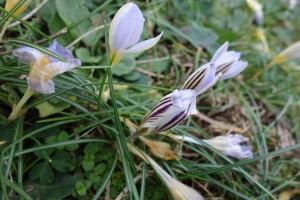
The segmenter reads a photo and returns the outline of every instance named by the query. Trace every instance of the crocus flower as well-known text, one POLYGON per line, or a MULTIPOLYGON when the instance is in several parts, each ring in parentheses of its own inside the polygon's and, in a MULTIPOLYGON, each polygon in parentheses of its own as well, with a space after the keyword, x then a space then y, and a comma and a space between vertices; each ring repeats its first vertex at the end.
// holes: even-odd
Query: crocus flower
POLYGON ((148 49, 154 46, 158 42, 161 37, 163 33, 154 38, 143 41, 138 43, 139 40, 143 31, 144 23, 145 20, 140 10, 136 4, 132 3, 127 3, 118 10, 112 21, 110 25, 109 36, 110 57, 110 61, 113 66, 122 59, 125 54, 133 53, 137 53, 148 49))
MULTIPOLYGON (((6 0, 5 9, 8 11, 12 10, 20 1, 21 0, 6 0)), ((24 10, 28 7, 32 0, 27 0, 26 2, 22 4, 22 6, 17 9, 14 13, 14 15, 18 15, 24 12, 24 10)))
POLYGON ((143 120, 140 127, 140 133, 145 134, 154 134, 171 129, 173 127, 188 117, 192 114, 197 114, 196 103, 196 92, 193 90, 175 90, 175 91, 162 98, 158 103, 152 110, 143 120))
POLYGON ((228 51, 227 52, 229 43, 227 42, 226 42, 218 49, 212 58, 210 62, 215 63, 217 70, 216 74, 222 73, 220 80, 222 80, 230 78, 237 75, 247 67, 248 63, 244 61, 240 60, 239 61, 241 53, 233 51, 228 51))
MULTIPOLYGON (((245 144, 249 142, 249 138, 243 136, 238 134, 229 134, 225 136, 218 136, 211 139, 205 140, 201 140, 204 142, 210 145, 214 148, 219 151, 223 154, 227 156, 233 157, 241 160, 253 158, 253 154, 249 145, 245 144)), ((169 137, 173 138, 196 144, 201 145, 199 142, 192 138, 187 136, 171 135, 169 137)))
POLYGON ((151 165, 154 170, 168 188, 174 200, 204 200, 204 199, 201 194, 192 188, 185 185, 171 176, 161 167, 147 154, 128 143, 128 147, 131 152, 138 156, 142 159, 147 163, 151 165))
POLYGON ((63 73, 81 65, 80 60, 75 58, 69 50, 65 48, 60 45, 55 41, 50 45, 49 50, 65 59, 68 62, 63 62, 59 60, 30 47, 22 47, 14 50, 13 54, 19 58, 25 61, 30 62, 30 67, 29 74, 27 78, 27 82, 29 87, 34 91, 39 93, 46 94, 54 93, 55 91, 54 83, 52 79, 57 75, 63 73))
POLYGON ((188 117, 192 114, 197 114, 196 105, 196 92, 193 90, 175 90, 175 91, 167 95, 161 99, 158 103, 152 110, 143 120, 140 127, 140 133, 145 134, 154 134, 171 129, 173 127, 188 117))
POLYGON ((217 69, 215 64, 213 63, 208 63, 198 68, 194 73, 189 76, 183 85, 181 89, 190 89, 195 90, 197 95, 198 95, 204 92, 208 89, 212 87, 218 80, 222 74, 220 72, 217 76, 216 73, 216 71, 217 69))

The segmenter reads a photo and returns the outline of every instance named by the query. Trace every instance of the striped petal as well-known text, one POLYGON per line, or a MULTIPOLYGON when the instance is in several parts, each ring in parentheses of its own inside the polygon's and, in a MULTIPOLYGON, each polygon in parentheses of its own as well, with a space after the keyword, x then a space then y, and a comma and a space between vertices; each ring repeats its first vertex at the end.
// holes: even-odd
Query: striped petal
POLYGON ((208 89, 210 88, 217 82, 218 78, 216 78, 216 71, 217 69, 214 63, 208 63, 198 68, 194 73, 190 75, 183 85, 182 88, 183 89, 190 89, 195 90, 197 95, 198 95, 204 92, 208 89))
POLYGON ((147 116, 143 120, 140 127, 142 132, 148 134, 154 134, 171 129, 173 127, 191 115, 197 113, 196 106, 196 94, 194 90, 176 90, 170 94, 163 97, 147 116))
POLYGON ((248 64, 248 62, 241 61, 237 61, 223 74, 222 75, 220 78, 220 80, 224 80, 235 76, 242 72, 247 66, 248 64))

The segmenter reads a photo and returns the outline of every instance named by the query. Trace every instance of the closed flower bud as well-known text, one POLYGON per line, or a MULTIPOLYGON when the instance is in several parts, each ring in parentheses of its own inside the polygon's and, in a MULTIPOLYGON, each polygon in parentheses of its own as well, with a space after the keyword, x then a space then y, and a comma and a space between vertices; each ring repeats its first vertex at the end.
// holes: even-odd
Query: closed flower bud
POLYGON ((170 94, 169 94, 162 98, 149 114, 145 116, 140 126, 140 133, 145 134, 154 134, 171 129, 173 127, 188 117, 192 114, 197 114, 196 105, 196 94, 194 90, 176 90, 170 94))
POLYGON ((300 41, 294 43, 282 51, 277 55, 275 57, 272 62, 272 64, 279 64, 288 60, 296 59, 297 57, 299 60, 300 56, 300 41))
POLYGON ((33 48, 29 47, 22 47, 14 50, 13 54, 22 60, 26 61, 30 63, 30 67, 29 74, 27 78, 27 82, 29 87, 34 91, 39 93, 46 94, 54 93, 55 91, 53 79, 56 75, 61 74, 72 69, 81 65, 80 60, 75 58, 69 50, 61 46, 55 41, 54 41, 49 48, 49 50, 67 60, 67 62, 62 62, 55 58, 49 56, 33 48))
POLYGON ((136 4, 132 3, 128 3, 121 7, 114 17, 110 25, 109 34, 110 59, 111 65, 118 63, 122 59, 125 54, 133 53, 137 53, 148 49, 154 46, 158 42, 161 37, 163 33, 154 38, 143 41, 138 43, 142 34, 145 20, 140 10, 136 4))

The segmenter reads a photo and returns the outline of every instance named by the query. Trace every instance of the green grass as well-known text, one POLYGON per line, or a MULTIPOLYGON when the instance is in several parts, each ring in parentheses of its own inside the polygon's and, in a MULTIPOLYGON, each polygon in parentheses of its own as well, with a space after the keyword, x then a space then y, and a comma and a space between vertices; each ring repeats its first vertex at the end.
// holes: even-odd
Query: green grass
MULTIPOLYGON (((250 142, 254 155, 252 159, 240 161, 225 156, 201 140, 225 134, 229 131, 196 117, 190 117, 182 123, 171 130, 172 133, 190 135, 204 146, 184 143, 182 148, 183 154, 179 161, 164 161, 154 157, 140 141, 136 140, 135 144, 148 153, 170 174, 198 191, 207 199, 276 199, 282 191, 299 188, 300 184, 299 164, 300 135, 299 122, 300 118, 299 107, 299 58, 267 69, 259 79, 248 82, 255 73, 265 67, 275 55, 299 39, 300 5, 291 10, 286 3, 274 1, 259 1, 263 3, 265 17, 263 26, 270 49, 267 53, 261 47, 261 42, 254 34, 257 27, 253 22, 254 14, 246 5, 245 1, 183 1, 175 0, 133 1, 140 7, 146 20, 142 39, 148 39, 164 31, 164 35, 157 45, 141 54, 129 56, 112 70, 109 66, 107 38, 108 26, 117 10, 127 2, 119 0, 108 1, 102 4, 95 0, 74 0, 68 5, 57 7, 58 0, 49 0, 47 4, 26 21, 19 20, 42 1, 35 0, 22 15, 12 17, 24 24, 8 28, 0 44, 0 141, 5 140, 6 144, 0 146, 1 187, 0 191, 1 199, 96 199, 105 197, 131 199, 167 199, 170 195, 164 192, 164 185, 149 165, 129 152, 126 144, 130 131, 119 117, 126 117, 138 126, 144 115, 151 110, 163 96, 181 87, 187 76, 202 64, 209 61, 216 49, 226 41, 230 41, 230 50, 242 51, 242 59, 250 62, 247 68, 238 76, 229 80, 220 81, 210 90, 197 98, 197 107, 199 111, 214 120, 243 129, 242 134, 250 138, 250 142), (10 122, 6 120, 10 113, 13 105, 18 102, 28 87, 23 75, 28 74, 29 64, 20 61, 10 53, 13 49, 23 45, 30 46, 59 59, 61 58, 47 50, 53 35, 63 29, 68 30, 56 38, 60 44, 67 46, 87 32, 101 26, 105 27, 82 38, 70 48, 73 54, 82 60, 82 67, 54 78, 56 93, 48 95, 36 94, 23 106, 27 111, 22 117, 10 122), (37 109, 38 105, 46 102, 54 108, 55 112, 46 106, 37 109), (102 98, 107 92, 110 88, 110 94, 107 101, 102 98), (40 118, 40 110, 50 115, 40 118), (75 12, 78 7, 82 12, 75 12)), ((150 138, 167 142, 175 148, 176 144, 167 137, 157 135, 150 138)), ((11 16, 11 12, 4 11, 4 1, 0 1, 0 10, 11 16)), ((0 30, 8 17, 2 17, 0 30)))

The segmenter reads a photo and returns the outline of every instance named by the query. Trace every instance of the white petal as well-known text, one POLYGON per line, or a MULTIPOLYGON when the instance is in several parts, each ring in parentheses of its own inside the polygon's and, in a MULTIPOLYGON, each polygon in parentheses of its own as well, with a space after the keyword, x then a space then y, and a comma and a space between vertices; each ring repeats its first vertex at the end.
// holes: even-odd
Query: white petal
POLYGON ((212 58, 211 61, 212 62, 216 61, 220 56, 228 50, 229 43, 228 41, 224 43, 216 52, 212 58))
POLYGON ((29 62, 42 59, 44 56, 44 54, 37 50, 33 48, 29 47, 23 47, 13 50, 13 54, 19 58, 25 61, 27 61, 29 62))
POLYGON ((226 52, 221 55, 215 62, 216 66, 218 67, 225 64, 232 63, 235 61, 239 60, 241 54, 240 52, 230 51, 228 52, 226 52))
POLYGON ((230 68, 223 74, 222 75, 220 79, 220 80, 224 80, 235 76, 239 74, 241 72, 247 67, 248 63, 248 62, 241 61, 237 61, 235 62, 234 62, 230 68))
POLYGON ((132 53, 136 53, 147 50, 148 49, 154 46, 159 40, 163 34, 163 31, 162 33, 154 38, 143 41, 131 47, 123 52, 125 54, 132 53))
POLYGON ((110 50, 119 52, 137 43, 139 40, 142 33, 145 19, 143 17, 141 12, 135 3, 128 3, 121 7, 114 17, 111 23, 109 33, 109 40, 110 50))
POLYGON ((36 92, 43 94, 50 94, 55 92, 54 82, 52 80, 48 80, 48 81, 42 79, 36 78, 27 77, 27 82, 29 87, 36 92))

